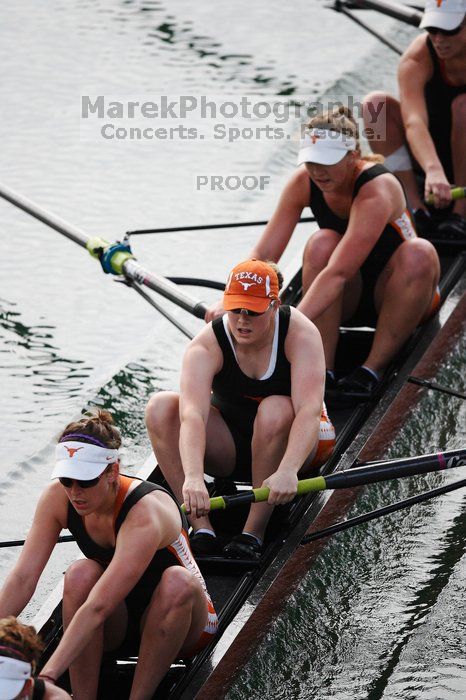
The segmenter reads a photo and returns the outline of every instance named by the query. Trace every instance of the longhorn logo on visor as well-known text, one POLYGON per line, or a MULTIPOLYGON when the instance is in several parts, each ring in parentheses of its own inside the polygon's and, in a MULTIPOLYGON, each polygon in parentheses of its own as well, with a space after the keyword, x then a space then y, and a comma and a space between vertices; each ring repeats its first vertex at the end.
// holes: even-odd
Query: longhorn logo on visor
POLYGON ((76 452, 82 449, 83 449, 83 447, 75 448, 70 448, 66 446, 65 447, 65 448, 68 452, 70 458, 72 458, 76 452))

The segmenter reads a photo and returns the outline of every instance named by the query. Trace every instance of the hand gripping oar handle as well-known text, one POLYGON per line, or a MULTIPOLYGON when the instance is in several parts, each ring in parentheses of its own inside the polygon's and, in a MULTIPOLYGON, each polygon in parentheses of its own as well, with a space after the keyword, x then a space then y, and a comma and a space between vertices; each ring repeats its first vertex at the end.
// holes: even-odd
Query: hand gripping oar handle
MULTIPOLYGON (((452 200, 456 200, 461 199, 466 197, 466 187, 453 187, 451 191, 452 200)), ((432 205, 434 204, 434 195, 430 194, 425 200, 427 204, 432 205)))
MULTIPOLYGON (((394 460, 369 462, 328 476, 318 476, 298 481, 297 495, 301 496, 313 492, 328 490, 350 488, 403 477, 418 475, 435 471, 441 471, 466 465, 466 448, 451 451, 394 460)), ((218 496, 210 499, 210 510, 225 509, 233 506, 267 501, 270 491, 268 487, 263 487, 228 496, 218 496)), ((184 504, 181 509, 186 512, 184 504)))
POLYGON ((83 231, 44 209, 28 199, 12 190, 4 185, 0 185, 0 196, 11 203, 86 249, 92 256, 101 260, 104 255, 106 259, 105 271, 118 275, 123 275, 133 281, 147 287, 163 296, 200 319, 204 318, 207 308, 203 302, 189 295, 167 279, 161 276, 146 270, 136 262, 128 246, 121 244, 110 244, 102 238, 91 238, 83 231))

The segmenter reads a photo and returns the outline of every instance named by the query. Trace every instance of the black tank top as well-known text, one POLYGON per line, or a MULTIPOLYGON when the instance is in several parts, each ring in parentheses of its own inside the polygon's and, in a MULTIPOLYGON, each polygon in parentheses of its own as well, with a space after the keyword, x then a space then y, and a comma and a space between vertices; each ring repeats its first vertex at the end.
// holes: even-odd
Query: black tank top
POLYGON ((290 321, 290 306, 280 306, 277 316, 277 321, 279 325, 275 367, 268 378, 262 379, 251 378, 242 372, 238 364, 231 344, 224 327, 223 316, 212 321, 212 327, 223 355, 223 367, 214 377, 212 387, 212 404, 224 412, 229 410, 234 412, 239 409, 255 413, 262 398, 275 395, 291 396, 291 369, 290 364, 285 354, 285 343, 290 321))
POLYGON ((429 129, 435 145, 437 153, 448 179, 452 184, 454 180, 450 138, 452 122, 451 111, 451 104, 456 97, 466 92, 466 83, 457 87, 449 83, 446 77, 443 63, 439 58, 429 37, 428 36, 426 43, 432 61, 433 71, 431 78, 425 85, 424 92, 429 122, 429 129))
POLYGON ((45 696, 45 684, 43 680, 35 677, 34 682, 32 700, 42 700, 45 696))
MULTIPOLYGON (((363 279, 376 278, 380 273, 394 252, 404 241, 417 236, 407 207, 399 218, 388 223, 381 233, 376 243, 361 267, 361 272, 363 279)), ((350 219, 344 219, 336 215, 329 207, 320 188, 310 178, 310 206, 320 228, 329 228, 344 236, 350 219)), ((360 190, 366 183, 383 174, 393 174, 381 164, 376 164, 360 172, 355 182, 352 195, 353 202, 360 190)))
MULTIPOLYGON (((93 541, 86 531, 83 519, 78 514, 70 502, 68 506, 68 518, 67 527, 74 536, 80 549, 85 556, 96 561, 105 567, 110 563, 115 551, 114 547, 103 547, 93 541)), ((159 580, 164 570, 173 565, 180 565, 180 560, 175 554, 172 547, 165 547, 157 551, 139 581, 140 585, 154 585, 154 581, 159 580)), ((160 486, 145 481, 141 481, 125 499, 116 518, 114 526, 116 536, 129 511, 139 500, 149 493, 156 491, 169 492, 160 486)), ((185 516, 177 506, 182 519, 182 528, 186 533, 188 530, 188 524, 185 516)), ((138 480, 131 477, 131 481, 138 480)))

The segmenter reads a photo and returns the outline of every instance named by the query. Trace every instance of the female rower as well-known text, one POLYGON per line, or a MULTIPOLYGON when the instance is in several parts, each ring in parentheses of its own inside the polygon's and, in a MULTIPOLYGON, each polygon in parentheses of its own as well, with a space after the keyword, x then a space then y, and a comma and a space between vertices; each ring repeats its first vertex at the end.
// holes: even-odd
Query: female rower
POLYGON ((31 529, 19 559, 0 593, 0 616, 19 613, 29 601, 61 530, 68 527, 86 557, 72 564, 65 574, 63 601, 63 619, 65 632, 59 645, 42 670, 42 677, 53 682, 69 667, 74 700, 92 700, 97 698, 100 664, 103 652, 116 650, 124 644, 126 649, 139 647, 139 658, 130 695, 131 700, 150 699, 175 657, 193 655, 209 642, 216 630, 217 620, 202 577, 189 549, 185 522, 173 498, 162 487, 119 474, 121 437, 108 411, 98 412, 68 425, 59 439, 52 479, 58 480, 46 488, 40 499, 31 529))
POLYGON ((12 615, 10 617, 0 620, 0 700, 61 700, 70 699, 70 695, 45 679, 33 677, 43 645, 34 628, 20 623, 12 615))
POLYGON ((275 505, 288 502, 296 495, 298 472, 323 464, 334 448, 335 432, 323 404, 324 374, 325 368, 321 338, 315 326, 296 309, 279 305, 279 277, 275 265, 256 260, 248 260, 236 266, 230 274, 224 296, 225 315, 202 329, 187 348, 181 373, 180 394, 160 392, 151 398, 146 410, 146 422, 155 454, 163 473, 178 499, 185 502, 194 529, 193 546, 198 554, 219 554, 222 547, 209 519, 209 497, 204 481, 204 468, 211 475, 251 480, 254 487, 270 487, 269 502, 252 504, 243 530, 223 550, 228 557, 259 559, 266 527, 275 505))
MULTIPOLYGON (((311 237, 305 249, 303 259, 303 298, 298 308, 315 323, 322 335, 327 369, 327 389, 335 385, 334 364, 339 327, 342 321, 347 325, 372 325, 376 327, 374 341, 364 365, 339 382, 339 387, 355 399, 368 399, 376 391, 381 375, 421 320, 433 312, 439 301, 437 286, 440 270, 437 253, 429 242, 418 238, 413 227, 402 186, 396 178, 379 163, 361 156, 357 124, 348 109, 340 108, 311 119, 300 148, 297 169, 286 186, 273 216, 252 253, 256 257, 279 260, 305 207, 310 206, 320 227, 311 237)), ((207 319, 216 313, 218 309, 211 309, 207 319)))

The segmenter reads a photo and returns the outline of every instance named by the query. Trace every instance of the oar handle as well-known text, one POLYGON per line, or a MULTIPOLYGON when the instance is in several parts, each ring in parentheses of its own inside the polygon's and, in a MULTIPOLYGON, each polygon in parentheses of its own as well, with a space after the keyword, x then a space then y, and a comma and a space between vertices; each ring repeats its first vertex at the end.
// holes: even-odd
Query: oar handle
MULTIPOLYGON (((347 470, 336 472, 327 476, 318 476, 298 481, 297 495, 302 496, 309 493, 331 489, 339 489, 352 488, 384 481, 449 469, 466 466, 466 448, 460 448, 456 450, 393 460, 360 463, 347 470)), ((210 510, 225 509, 234 506, 268 501, 270 490, 266 486, 245 491, 232 495, 218 496, 210 499, 210 510)), ((185 504, 180 507, 186 513, 185 504)))
MULTIPOLYGON (((244 504, 263 502, 267 501, 271 490, 267 487, 259 487, 228 496, 218 496, 210 499, 210 510, 219 510, 244 504)), ((323 476, 319 476, 298 481, 297 494, 299 496, 312 492, 324 490, 327 488, 326 480, 323 476)), ((186 514, 186 508, 184 503, 180 509, 186 514)))
MULTIPOLYGON (((466 187, 453 187, 451 191, 452 200, 456 200, 461 199, 466 197, 466 187)), ((432 205, 434 204, 434 195, 430 194, 425 200, 427 204, 432 205)))

